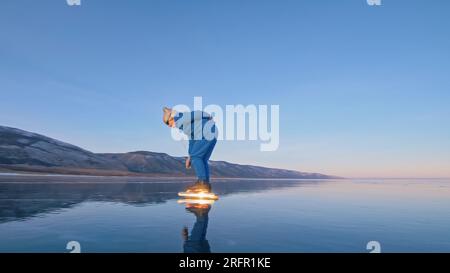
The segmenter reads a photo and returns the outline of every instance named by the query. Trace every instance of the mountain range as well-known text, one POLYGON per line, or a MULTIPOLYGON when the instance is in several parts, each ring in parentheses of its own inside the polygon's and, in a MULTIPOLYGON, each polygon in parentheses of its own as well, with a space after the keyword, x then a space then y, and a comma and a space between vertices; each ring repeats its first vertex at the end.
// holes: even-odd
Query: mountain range
MULTIPOLYGON (((140 151, 125 153, 94 153, 73 145, 42 135, 10 127, 0 126, 0 172, 17 172, 55 174, 113 176, 138 176, 191 177, 195 176, 194 171, 184 169, 184 158, 171 156, 167 154, 147 151, 140 151)), ((321 179, 336 178, 336 177, 315 173, 308 173, 290 170, 235 164, 223 161, 210 161, 211 176, 216 177, 243 178, 290 178, 321 179)))

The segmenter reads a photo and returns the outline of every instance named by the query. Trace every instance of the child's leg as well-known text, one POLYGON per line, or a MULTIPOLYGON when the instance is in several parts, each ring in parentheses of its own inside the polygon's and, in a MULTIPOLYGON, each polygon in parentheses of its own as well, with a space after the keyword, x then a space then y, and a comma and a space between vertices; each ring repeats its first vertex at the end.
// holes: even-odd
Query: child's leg
POLYGON ((202 180, 209 183, 209 170, 208 161, 211 155, 213 150, 216 143, 216 139, 210 141, 204 140, 195 141, 192 145, 192 148, 190 152, 191 160, 193 166, 199 180, 202 180))
POLYGON ((206 177, 205 182, 209 184, 210 180, 210 174, 208 160, 204 160, 204 162, 206 177))
POLYGON ((204 161, 205 168, 206 174, 206 178, 207 176, 206 182, 208 182, 209 184, 210 179, 210 175, 209 166, 208 162, 214 149, 216 142, 216 140, 211 140, 213 141, 210 141, 208 149, 203 159, 204 161))
POLYGON ((196 157, 191 157, 191 163, 196 173, 198 179, 200 180, 207 181, 209 175, 208 175, 206 167, 208 165, 205 165, 203 158, 194 156, 196 157))

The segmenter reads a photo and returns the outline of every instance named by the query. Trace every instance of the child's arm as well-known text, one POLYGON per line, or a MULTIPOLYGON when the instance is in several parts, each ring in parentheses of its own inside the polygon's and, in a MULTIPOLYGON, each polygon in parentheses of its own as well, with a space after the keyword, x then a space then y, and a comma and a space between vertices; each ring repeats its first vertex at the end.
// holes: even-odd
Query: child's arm
POLYGON ((190 169, 191 167, 191 158, 189 157, 187 157, 185 165, 186 169, 190 169))

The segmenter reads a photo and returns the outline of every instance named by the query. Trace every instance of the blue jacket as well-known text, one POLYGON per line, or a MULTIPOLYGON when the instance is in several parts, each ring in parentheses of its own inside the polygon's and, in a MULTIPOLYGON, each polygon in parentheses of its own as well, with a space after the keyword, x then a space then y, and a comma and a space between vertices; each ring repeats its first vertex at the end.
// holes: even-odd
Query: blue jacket
POLYGON ((174 118, 175 122, 175 126, 188 136, 189 142, 189 154, 191 154, 193 145, 197 142, 205 142, 205 144, 210 141, 216 141, 217 137, 217 129, 211 115, 205 112, 201 111, 191 111, 193 112, 176 113, 174 118))

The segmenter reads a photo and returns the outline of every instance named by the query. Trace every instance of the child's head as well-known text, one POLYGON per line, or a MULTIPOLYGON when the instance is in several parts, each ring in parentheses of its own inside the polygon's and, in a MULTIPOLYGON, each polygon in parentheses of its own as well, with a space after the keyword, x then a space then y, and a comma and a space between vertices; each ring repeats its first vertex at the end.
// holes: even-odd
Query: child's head
POLYGON ((174 111, 171 109, 167 107, 164 107, 163 110, 163 122, 170 127, 174 127, 175 122, 173 117, 174 111))

